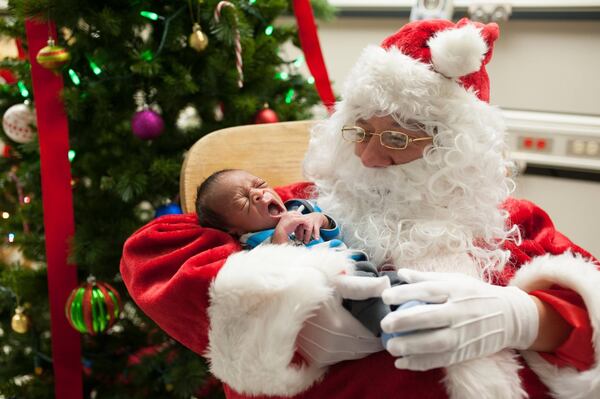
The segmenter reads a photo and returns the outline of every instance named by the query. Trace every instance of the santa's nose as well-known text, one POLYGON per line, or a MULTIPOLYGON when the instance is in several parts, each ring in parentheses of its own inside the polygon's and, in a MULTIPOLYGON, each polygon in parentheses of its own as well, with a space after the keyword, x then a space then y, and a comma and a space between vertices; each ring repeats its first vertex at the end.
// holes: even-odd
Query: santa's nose
POLYGON ((393 160, 389 154, 389 151, 384 147, 381 144, 378 139, 371 139, 363 150, 359 156, 362 162, 365 167, 374 168, 380 168, 389 166, 393 164, 393 160))

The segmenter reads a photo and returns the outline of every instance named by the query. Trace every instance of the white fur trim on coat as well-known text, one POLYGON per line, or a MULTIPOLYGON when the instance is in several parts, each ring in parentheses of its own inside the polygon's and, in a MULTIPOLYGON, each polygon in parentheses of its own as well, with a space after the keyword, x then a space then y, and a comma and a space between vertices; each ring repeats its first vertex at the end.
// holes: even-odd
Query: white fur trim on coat
POLYGON ((545 361, 538 353, 530 351, 522 351, 522 355, 531 368, 551 391, 554 397, 561 399, 567 399, 600 398, 600 365, 597 361, 600 357, 600 335, 599 331, 600 323, 600 272, 597 265, 579 255, 569 252, 556 256, 548 255, 536 258, 530 263, 523 266, 510 283, 528 292, 538 289, 545 289, 555 284, 572 289, 580 295, 585 303, 593 330, 593 336, 592 340, 596 361, 592 368, 586 371, 580 372, 570 367, 559 368, 545 361))
POLYGON ((478 28, 470 24, 464 26, 456 29, 448 29, 438 33, 426 42, 431 50, 431 59, 434 66, 435 70, 447 77, 456 78, 470 74, 479 70, 485 55, 488 50, 488 47, 478 28))
POLYGON ((526 398, 527 394, 521 385, 521 381, 518 373, 521 367, 514 351, 507 349, 492 355, 455 364, 446 368, 446 376, 443 380, 450 399, 517 399, 526 398))
POLYGON ((275 395, 292 396, 307 389, 321 377, 327 369, 310 366, 292 366, 290 363, 296 350, 296 338, 305 320, 310 317, 319 306, 332 295, 331 281, 334 276, 351 268, 351 263, 345 254, 327 249, 312 249, 283 245, 265 245, 250 251, 245 251, 231 255, 218 274, 209 290, 210 304, 208 311, 210 321, 209 347, 205 356, 209 359, 211 373, 240 393, 255 395, 275 395))

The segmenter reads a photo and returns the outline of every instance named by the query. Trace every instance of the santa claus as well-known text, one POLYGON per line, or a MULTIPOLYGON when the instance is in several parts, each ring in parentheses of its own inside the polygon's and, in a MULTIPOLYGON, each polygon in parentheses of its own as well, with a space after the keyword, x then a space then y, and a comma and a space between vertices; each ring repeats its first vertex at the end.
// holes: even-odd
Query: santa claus
MULTIPOLYGON (((239 243, 225 233, 200 227, 192 214, 162 217, 136 232, 126 243, 121 268, 124 281, 137 304, 169 334, 210 361, 212 373, 224 382, 229 399, 262 396, 310 398, 522 398, 600 398, 600 368, 596 361, 600 345, 597 337, 600 275, 596 259, 555 230, 549 217, 533 204, 508 198, 513 184, 507 173, 511 164, 505 159, 504 128, 500 112, 489 105, 489 83, 485 66, 490 60, 499 27, 462 20, 456 24, 442 20, 409 23, 381 44, 365 49, 350 75, 334 114, 314 129, 305 163, 306 176, 315 183, 319 204, 340 223, 345 241, 353 248, 365 250, 376 265, 397 268, 400 278, 411 284, 388 288, 383 280, 339 275, 353 266, 343 254, 275 244, 240 253, 239 243), (399 335, 387 341, 386 349, 340 306, 341 297, 359 299, 381 294, 386 303, 397 305, 416 299, 426 304, 393 312, 380 322, 384 332, 399 335)), ((280 189, 283 199, 308 195, 305 183, 280 189)))

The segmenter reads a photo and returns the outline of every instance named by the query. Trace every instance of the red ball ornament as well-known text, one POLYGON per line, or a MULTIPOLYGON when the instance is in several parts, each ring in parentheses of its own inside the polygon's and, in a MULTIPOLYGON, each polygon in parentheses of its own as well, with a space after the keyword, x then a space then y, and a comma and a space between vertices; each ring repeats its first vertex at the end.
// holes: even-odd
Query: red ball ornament
POLYGON ((164 122, 160 114, 150 109, 147 108, 135 113, 132 118, 131 124, 133 133, 139 138, 143 140, 150 140, 159 136, 162 132, 164 128, 164 122))
POLYGON ((267 107, 258 112, 255 117, 254 122, 256 124, 270 123, 274 123, 279 122, 279 120, 278 116, 275 111, 267 107))
POLYGON ((66 303, 65 310, 67 319, 73 328, 82 333, 87 333, 94 335, 105 331, 113 325, 117 320, 122 308, 121 298, 116 290, 110 285, 106 283, 96 281, 94 277, 90 277, 87 282, 80 285, 72 291, 66 303))
POLYGON ((0 156, 4 158, 9 158, 10 156, 10 148, 5 142, 0 139, 0 156))

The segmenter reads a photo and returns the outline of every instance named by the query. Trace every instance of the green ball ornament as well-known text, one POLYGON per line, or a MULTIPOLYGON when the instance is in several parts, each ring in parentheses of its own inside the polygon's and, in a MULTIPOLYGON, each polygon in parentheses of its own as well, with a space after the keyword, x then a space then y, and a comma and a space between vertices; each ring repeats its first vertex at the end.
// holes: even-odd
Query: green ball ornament
POLYGON ((97 282, 94 277, 90 277, 87 282, 80 285, 72 291, 66 303, 65 311, 67 319, 73 328, 82 333, 86 333, 93 335, 103 332, 110 328, 117 320, 122 308, 121 298, 117 291, 110 285, 104 282, 97 282))

